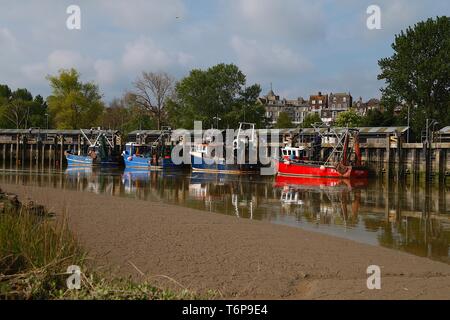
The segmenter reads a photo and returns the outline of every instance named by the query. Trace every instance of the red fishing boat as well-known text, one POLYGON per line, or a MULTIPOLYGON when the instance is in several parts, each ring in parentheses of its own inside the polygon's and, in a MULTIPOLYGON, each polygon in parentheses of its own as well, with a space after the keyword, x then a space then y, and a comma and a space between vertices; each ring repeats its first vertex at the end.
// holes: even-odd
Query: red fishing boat
POLYGON ((312 177, 335 178, 357 178, 359 179, 368 177, 368 169, 362 165, 361 158, 361 154, 359 145, 358 130, 348 128, 339 134, 334 130, 328 129, 325 134, 319 134, 319 131, 310 148, 302 147, 286 147, 281 149, 281 158, 276 160, 278 175, 294 177, 312 177), (320 159, 322 139, 325 138, 329 141, 331 136, 335 146, 325 160, 320 159))

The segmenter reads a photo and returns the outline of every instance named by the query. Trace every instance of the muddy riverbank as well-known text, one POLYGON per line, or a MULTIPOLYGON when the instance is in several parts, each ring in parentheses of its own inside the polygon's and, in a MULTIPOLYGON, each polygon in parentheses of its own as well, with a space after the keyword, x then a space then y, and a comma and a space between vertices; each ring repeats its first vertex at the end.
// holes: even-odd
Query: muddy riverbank
POLYGON ((70 228, 99 264, 110 267, 122 275, 129 275, 137 280, 146 278, 171 288, 185 288, 201 292, 212 290, 219 291, 224 298, 346 299, 413 298, 427 298, 450 299, 450 265, 379 247, 358 243, 348 240, 295 228, 248 220, 157 202, 145 201, 58 189, 8 184, 0 184, 3 190, 17 194, 22 199, 33 199, 61 217, 66 211, 70 228), (374 264, 380 266, 382 271, 382 290, 368 290, 366 286, 366 267, 374 264))

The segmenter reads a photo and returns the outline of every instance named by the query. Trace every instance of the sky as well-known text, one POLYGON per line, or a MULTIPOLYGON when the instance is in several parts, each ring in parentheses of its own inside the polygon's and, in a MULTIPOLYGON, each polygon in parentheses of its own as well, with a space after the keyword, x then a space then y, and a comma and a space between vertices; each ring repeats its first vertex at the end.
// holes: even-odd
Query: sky
POLYGON ((164 71, 179 79, 187 75, 192 68, 205 69, 218 63, 234 63, 246 74, 248 84, 259 83, 264 94, 272 87, 276 94, 288 98, 306 97, 317 92, 350 92, 355 99, 361 96, 365 100, 379 96, 383 82, 376 79, 379 73, 378 60, 393 54, 391 47, 395 35, 407 27, 427 18, 450 14, 450 0, 423 1, 419 0, 314 0, 127 0, 52 0, 0 0, 0 83, 7 84, 12 88, 27 88, 35 95, 47 96, 51 92, 46 76, 56 74, 60 69, 73 67, 80 71, 83 81, 93 81, 98 84, 106 102, 122 95, 143 71, 153 72, 164 71), (81 11, 81 30, 71 30, 66 27, 67 9, 71 5, 78 5, 81 11), (369 30, 365 24, 369 15, 366 11, 370 5, 378 5, 381 10, 381 29, 369 30))

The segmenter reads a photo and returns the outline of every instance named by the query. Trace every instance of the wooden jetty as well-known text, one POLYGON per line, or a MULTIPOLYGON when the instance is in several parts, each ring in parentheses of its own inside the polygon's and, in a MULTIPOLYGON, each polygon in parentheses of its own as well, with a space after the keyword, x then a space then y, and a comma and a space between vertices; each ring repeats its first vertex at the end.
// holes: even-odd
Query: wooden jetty
POLYGON ((42 166, 59 167, 65 162, 64 151, 70 150, 75 154, 81 154, 89 147, 90 143, 87 139, 94 140, 101 134, 104 134, 115 150, 120 153, 122 149, 122 144, 120 132, 115 130, 102 130, 97 128, 74 130, 49 130, 37 128, 32 128, 28 129, 0 129, 0 150, 3 164, 7 163, 19 165, 27 163, 31 165, 42 166))

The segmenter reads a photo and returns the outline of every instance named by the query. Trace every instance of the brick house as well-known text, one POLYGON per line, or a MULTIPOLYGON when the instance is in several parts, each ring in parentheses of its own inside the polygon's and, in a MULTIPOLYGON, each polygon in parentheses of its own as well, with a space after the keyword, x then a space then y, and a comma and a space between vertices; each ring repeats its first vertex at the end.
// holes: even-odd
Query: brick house
POLYGON ((328 110, 328 95, 326 94, 324 95, 320 92, 319 91, 317 95, 310 95, 309 102, 309 111, 310 113, 314 112, 317 113, 322 119, 322 111, 324 110, 328 110))

